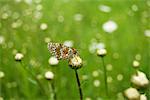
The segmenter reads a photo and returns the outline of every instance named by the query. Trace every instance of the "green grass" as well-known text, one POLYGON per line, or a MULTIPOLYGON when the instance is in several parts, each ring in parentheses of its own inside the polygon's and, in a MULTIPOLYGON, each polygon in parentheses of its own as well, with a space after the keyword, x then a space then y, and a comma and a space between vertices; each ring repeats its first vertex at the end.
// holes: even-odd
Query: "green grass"
MULTIPOLYGON (((144 72, 150 80, 149 60, 150 58, 150 41, 148 37, 145 37, 144 32, 146 29, 150 29, 149 21, 150 21, 149 15, 150 11, 148 4, 148 0, 79 0, 41 0, 40 4, 43 8, 40 12, 43 16, 39 19, 33 17, 35 13, 37 4, 33 0, 33 4, 26 4, 23 0, 19 3, 16 3, 15 0, 0 0, 0 36, 3 36, 5 39, 5 43, 0 46, 0 71, 3 71, 5 73, 5 77, 0 80, 0 97, 4 97, 4 100, 11 100, 12 97, 15 100, 47 100, 50 95, 50 91, 48 85, 48 81, 43 78, 40 81, 46 92, 46 93, 40 92, 42 91, 39 86, 36 82, 34 78, 27 72, 26 72, 20 64, 14 60, 14 56, 13 52, 16 50, 24 54, 23 64, 27 67, 36 75, 44 75, 45 72, 49 70, 53 71, 55 75, 55 84, 57 91, 57 96, 58 100, 78 100, 79 98, 77 85, 74 72, 68 65, 68 61, 60 61, 59 66, 50 66, 48 62, 50 55, 49 51, 47 49, 47 45, 44 41, 45 37, 49 37, 52 41, 62 43, 66 40, 74 40, 74 47, 79 51, 80 55, 84 62, 83 68, 79 69, 79 75, 81 79, 83 75, 87 75, 88 77, 87 81, 80 79, 84 83, 82 86, 84 98, 89 97, 93 100, 97 100, 98 97, 104 100, 105 95, 103 75, 104 74, 100 73, 99 77, 93 77, 91 73, 95 70, 103 70, 101 59, 94 54, 89 53, 89 46, 92 39, 95 39, 96 41, 105 43, 108 53, 108 54, 105 58, 105 64, 112 64, 113 70, 108 72, 108 76, 112 77, 112 82, 108 83, 110 98, 112 98, 108 100, 117 100, 117 94, 123 92, 126 88, 131 87, 130 78, 134 71, 132 67, 132 62, 135 58, 135 54, 140 54, 142 58, 140 61, 140 70, 144 72), (118 29, 111 34, 104 32, 102 28, 102 24, 109 20, 114 20, 118 25, 118 29), (102 4, 107 5, 111 7, 112 11, 110 13, 106 13, 99 11, 98 6, 102 4), (80 22, 76 22, 74 19, 74 15, 78 13, 83 14, 83 20, 80 22), (23 23, 17 28, 12 28, 12 23, 18 20, 23 23), (40 23, 47 23, 48 27, 47 30, 44 31, 40 29, 40 23), (101 82, 100 87, 94 87, 93 82, 97 78, 101 82), (64 17, 64 22, 60 23, 57 19, 60 14, 64 17), (123 75, 123 80, 118 82, 117 78, 118 73, 123 75), (138 11, 134 12, 131 8, 133 4, 137 5, 138 11), (2 16, 4 13, 8 13, 8 18, 3 20, 2 16), (117 59, 112 58, 115 53, 119 54, 119 58, 117 59), (16 13, 20 16, 16 19, 14 13, 16 13), (131 17, 128 13, 134 14, 131 17), (149 17, 143 17, 147 15, 149 17), (95 25, 91 25, 92 22, 95 25), (13 83, 15 84, 13 87, 13 83)), ((146 96, 150 99, 150 94, 146 96)))

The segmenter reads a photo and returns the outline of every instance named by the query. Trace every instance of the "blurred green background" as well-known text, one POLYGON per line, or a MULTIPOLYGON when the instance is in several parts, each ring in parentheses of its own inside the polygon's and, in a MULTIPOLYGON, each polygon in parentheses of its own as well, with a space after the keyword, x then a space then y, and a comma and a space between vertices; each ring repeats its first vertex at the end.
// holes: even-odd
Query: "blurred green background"
MULTIPOLYGON (((0 67, 0 71, 4 74, 4 78, 0 78, 0 100, 48 100, 50 96, 49 82, 44 77, 45 71, 53 71, 55 76, 54 80, 57 93, 57 100, 79 100, 78 90, 74 72, 69 66, 67 61, 60 61, 57 66, 51 66, 48 62, 48 60, 51 56, 47 48, 47 42, 52 41, 62 43, 67 40, 73 41, 75 48, 79 51, 80 55, 84 62, 83 67, 78 70, 82 85, 84 100, 105 100, 105 92, 103 74, 103 69, 101 59, 97 56, 92 47, 93 43, 100 43, 100 47, 105 46, 108 52, 107 56, 104 58, 108 71, 108 83, 110 98, 107 100, 121 100, 123 91, 127 88, 131 86, 130 78, 134 71, 132 63, 138 56, 140 64, 140 68, 139 69, 145 73, 149 80, 150 76, 150 37, 150 0, 0 0, 0 67), (35 79, 29 72, 25 71, 20 63, 15 61, 14 57, 17 52, 23 53, 24 57, 22 61, 23 65, 29 69, 33 74, 37 76, 46 93, 43 92, 37 83, 35 79), (104 23, 109 21, 114 21, 112 26, 117 25, 116 29, 112 32, 107 32, 103 27, 104 23), (99 73, 95 77, 94 73, 99 73), (99 83, 99 85, 94 85, 99 83)), ((148 89, 146 89, 147 95, 150 98, 148 94, 148 89)))

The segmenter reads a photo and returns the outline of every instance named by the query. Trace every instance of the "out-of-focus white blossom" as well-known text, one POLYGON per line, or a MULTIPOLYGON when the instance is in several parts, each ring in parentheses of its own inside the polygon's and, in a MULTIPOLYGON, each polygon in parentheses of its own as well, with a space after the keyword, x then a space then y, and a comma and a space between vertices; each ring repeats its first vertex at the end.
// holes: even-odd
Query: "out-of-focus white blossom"
POLYGON ((117 77, 118 82, 119 81, 123 80, 123 75, 122 74, 118 74, 117 77))
POLYGON ((146 76, 145 73, 141 72, 142 71, 137 71, 137 73, 133 75, 132 74, 131 81, 134 85, 135 85, 139 87, 144 87, 148 85, 149 83, 149 81, 146 76))
POLYGON ((0 45, 4 43, 5 39, 3 36, 0 36, 0 45))
POLYGON ((42 23, 40 26, 41 31, 42 30, 46 30, 48 27, 49 26, 45 23, 42 23))
POLYGON ((97 49, 97 54, 98 56, 102 56, 102 57, 106 55, 107 53, 106 49, 97 49))
POLYGON ((54 79, 54 76, 53 72, 49 71, 48 70, 45 74, 45 78, 48 80, 50 80, 54 79))
POLYGON ((130 100, 139 100, 140 98, 140 94, 136 88, 133 88, 131 87, 127 89, 124 91, 125 98, 126 97, 130 100))
POLYGON ((59 17, 58 15, 58 22, 62 23, 63 21, 64 23, 64 18, 61 14, 59 17))
POLYGON ((133 63, 133 67, 138 68, 140 64, 137 60, 134 60, 133 63))
POLYGON ((0 79, 4 77, 5 75, 6 74, 2 71, 0 71, 0 79))
POLYGON ((107 77, 107 82, 110 83, 113 81, 113 78, 110 76, 107 77))
POLYGON ((66 40, 66 42, 65 40, 63 44, 68 47, 73 47, 73 41, 71 40, 66 40))
POLYGON ((93 77, 98 77, 99 75, 99 71, 98 70, 94 70, 92 73, 93 77))
POLYGON ((75 14, 74 16, 74 20, 77 21, 81 21, 83 19, 83 15, 79 14, 75 14))
POLYGON ((89 45, 89 49, 90 53, 96 53, 94 52, 98 49, 102 49, 105 48, 105 44, 101 42, 97 43, 98 42, 93 42, 89 45))
POLYGON ((15 58, 16 61, 21 61, 23 59, 24 55, 21 53, 16 53, 15 58))
POLYGON ((141 94, 140 96, 140 100, 148 100, 146 96, 147 95, 141 94))
POLYGON ((144 33, 146 37, 150 37, 150 30, 145 30, 144 33))
POLYGON ((140 54, 136 54, 135 57, 135 59, 139 61, 140 59, 141 61, 141 57, 142 58, 140 54))
POLYGON ((99 87, 100 85, 100 81, 98 80, 94 80, 93 84, 95 87, 99 87))
POLYGON ((48 43, 52 40, 48 37, 45 37, 44 39, 45 43, 48 43))
POLYGON ((111 8, 109 6, 105 5, 99 5, 98 7, 100 11, 108 13, 111 12, 111 8))
POLYGON ((131 7, 133 11, 138 11, 138 6, 134 4, 135 5, 131 5, 133 6, 131 7))
POLYGON ((111 33, 115 31, 118 27, 117 23, 111 20, 110 20, 106 22, 102 25, 103 30, 106 32, 111 33))
POLYGON ((56 65, 60 62, 59 61, 56 57, 52 56, 53 57, 50 57, 48 61, 50 65, 56 65))

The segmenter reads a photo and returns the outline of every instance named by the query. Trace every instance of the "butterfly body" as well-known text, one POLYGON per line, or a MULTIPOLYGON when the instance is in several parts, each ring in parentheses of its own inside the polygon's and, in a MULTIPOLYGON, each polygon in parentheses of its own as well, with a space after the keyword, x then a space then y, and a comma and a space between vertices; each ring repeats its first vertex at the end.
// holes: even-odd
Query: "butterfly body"
POLYGON ((65 46, 65 45, 58 43, 54 43, 50 42, 49 44, 48 42, 48 48, 50 52, 51 54, 52 52, 52 55, 56 57, 56 58, 60 60, 61 59, 70 59, 74 57, 76 55, 78 55, 77 50, 73 48, 65 46))

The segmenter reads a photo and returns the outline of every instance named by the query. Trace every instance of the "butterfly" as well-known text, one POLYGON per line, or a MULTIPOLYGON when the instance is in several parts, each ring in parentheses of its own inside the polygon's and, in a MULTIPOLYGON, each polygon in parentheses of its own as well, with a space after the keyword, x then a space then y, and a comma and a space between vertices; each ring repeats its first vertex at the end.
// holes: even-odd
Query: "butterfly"
POLYGON ((74 48, 68 47, 63 44, 59 43, 54 43, 50 42, 49 44, 48 42, 48 49, 52 55, 56 57, 58 60, 63 59, 69 59, 69 60, 75 56, 79 54, 78 53, 76 49, 74 48))

